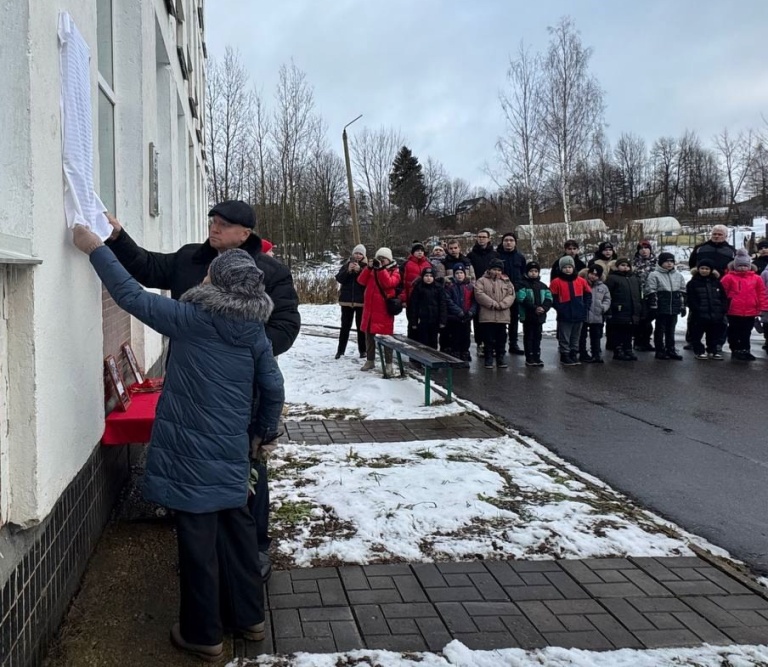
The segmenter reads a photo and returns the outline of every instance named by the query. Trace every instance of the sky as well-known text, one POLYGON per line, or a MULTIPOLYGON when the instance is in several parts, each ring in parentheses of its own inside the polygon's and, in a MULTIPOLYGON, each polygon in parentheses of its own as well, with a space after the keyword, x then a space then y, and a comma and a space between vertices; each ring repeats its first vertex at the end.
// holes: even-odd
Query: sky
POLYGON ((591 70, 605 92, 607 133, 612 142, 624 131, 634 132, 650 144, 659 136, 680 136, 687 128, 697 131, 707 142, 726 125, 733 130, 760 127, 768 113, 768 71, 765 42, 768 19, 768 0, 641 0, 535 0, 282 0, 276 3, 251 0, 208 0, 206 7, 206 40, 210 56, 220 58, 228 46, 238 51, 254 83, 268 101, 273 97, 279 66, 293 60, 314 88, 316 109, 329 126, 329 142, 340 154, 342 126, 360 114, 364 115, 348 132, 385 126, 398 129, 422 164, 429 155, 443 163, 449 175, 486 188, 492 183, 484 168, 495 164, 495 143, 505 129, 497 95, 505 84, 508 62, 522 40, 534 50, 545 51, 548 40, 547 28, 567 14, 573 18, 585 45, 593 49, 591 70))

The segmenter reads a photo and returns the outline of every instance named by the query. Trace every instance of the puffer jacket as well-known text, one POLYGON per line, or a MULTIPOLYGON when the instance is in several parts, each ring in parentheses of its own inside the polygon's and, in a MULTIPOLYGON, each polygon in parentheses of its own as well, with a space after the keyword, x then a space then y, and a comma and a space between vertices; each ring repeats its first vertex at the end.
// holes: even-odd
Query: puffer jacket
POLYGON ((546 321, 547 313, 553 306, 553 298, 550 290, 545 283, 537 278, 533 279, 526 276, 521 279, 516 299, 518 307, 519 319, 522 323, 530 319, 537 319, 542 324, 546 321), (536 308, 540 306, 545 310, 540 314, 536 313, 536 308))
POLYGON ((611 306, 610 317, 613 322, 619 324, 629 324, 638 322, 643 313, 642 295, 639 278, 631 271, 625 272, 614 270, 605 282, 610 291, 611 297, 611 306))
POLYGON ((446 255, 443 261, 446 271, 446 278, 453 278, 453 269, 456 264, 462 264, 464 267, 466 276, 470 281, 474 282, 476 277, 471 261, 466 255, 460 254, 457 259, 450 255, 446 255))
POLYGON ((250 428, 253 421, 255 428, 252 434, 265 438, 276 434, 284 400, 283 380, 264 327, 272 309, 272 301, 265 295, 258 299, 241 297, 210 284, 196 286, 184 293, 179 301, 146 291, 130 276, 107 246, 102 246, 91 252, 90 261, 118 306, 173 341, 173 353, 169 360, 162 394, 159 400, 148 452, 143 492, 147 500, 175 510, 193 513, 205 513, 246 506, 250 465, 250 428), (254 386, 259 390, 258 412, 252 415, 254 386))
POLYGON ((363 307, 365 287, 360 284, 357 279, 361 271, 368 264, 365 258, 359 263, 360 271, 349 271, 349 264, 355 260, 350 259, 346 261, 336 275, 335 279, 340 284, 339 295, 339 305, 353 307, 363 307))
POLYGON ((489 271, 475 283, 475 298, 479 306, 478 317, 480 323, 499 323, 510 324, 510 310, 515 300, 515 290, 509 278, 503 274, 495 279, 491 278, 489 271), (500 309, 495 307, 500 305, 500 309))
POLYGON ((700 275, 695 267, 691 272, 692 276, 686 287, 686 301, 689 308, 691 317, 702 321, 713 322, 722 322, 728 310, 728 300, 719 279, 719 275, 715 272, 705 277, 700 275))
POLYGON ((653 272, 649 274, 644 291, 650 311, 663 315, 679 315, 685 306, 686 282, 683 276, 674 268, 666 269, 661 266, 656 266, 653 272))
POLYGON ((365 268, 358 277, 358 282, 365 287, 364 303, 361 326, 361 331, 372 334, 389 335, 394 334, 394 317, 387 311, 385 299, 381 292, 388 298, 394 297, 400 282, 400 274, 396 265, 393 263, 385 268, 374 269, 370 266, 365 268))
POLYGON ((587 324, 600 324, 604 322, 611 308, 611 298, 610 291, 603 281, 599 280, 589 284, 592 291, 592 300, 587 317, 587 324))
POLYGON ((430 255, 429 260, 434 270, 436 282, 439 284, 443 283, 446 276, 446 269, 445 265, 443 261, 445 257, 439 257, 435 255, 430 255))
POLYGON ((401 300, 407 305, 414 283, 421 275, 422 270, 426 268, 431 268, 432 264, 429 259, 425 256, 419 260, 411 254, 403 265, 402 272, 402 277, 403 289, 400 295, 401 300))
POLYGON ((445 288, 447 298, 448 320, 457 321, 466 317, 471 318, 475 315, 478 307, 474 295, 474 288, 468 277, 463 282, 459 283, 454 280, 449 281, 445 288))
POLYGON ((727 272, 729 263, 734 259, 736 249, 726 241, 720 242, 716 242, 709 240, 694 247, 689 258, 689 268, 695 268, 699 260, 706 259, 711 261, 715 270, 722 276, 727 272))
POLYGON ((744 317, 755 317, 764 312, 768 312, 768 293, 762 279, 753 271, 731 271, 721 278, 721 283, 729 300, 728 315, 744 317))
MULTIPOLYGON (((151 252, 139 247, 123 228, 117 238, 105 242, 133 278, 146 287, 170 291, 172 299, 177 299, 189 289, 202 283, 208 271, 209 265, 219 253, 209 242, 189 244, 172 253, 151 252)), ((252 233, 240 247, 253 257, 257 265, 264 273, 265 290, 274 303, 274 308, 266 326, 267 335, 272 343, 274 355, 279 355, 290 349, 299 333, 301 322, 298 306, 298 298, 290 271, 281 262, 261 252, 262 239, 252 233)))
POLYGON ((584 278, 573 273, 569 275, 563 274, 551 281, 550 286, 558 321, 566 322, 585 322, 590 308, 592 299, 590 286, 584 278))
POLYGON ((498 258, 498 254, 490 242, 484 248, 476 243, 468 254, 468 258, 473 268, 474 273, 478 280, 484 276, 492 260, 498 258))
POLYGON ((496 250, 498 256, 504 263, 504 273, 508 276, 515 287, 517 289, 522 279, 525 275, 526 259, 524 255, 516 249, 512 251, 507 251, 503 249, 503 244, 499 244, 496 250))
POLYGON ((429 326, 445 325, 447 321, 447 299, 444 287, 435 281, 430 284, 425 283, 421 277, 415 281, 408 304, 407 318, 410 324, 415 325, 423 324, 429 326))

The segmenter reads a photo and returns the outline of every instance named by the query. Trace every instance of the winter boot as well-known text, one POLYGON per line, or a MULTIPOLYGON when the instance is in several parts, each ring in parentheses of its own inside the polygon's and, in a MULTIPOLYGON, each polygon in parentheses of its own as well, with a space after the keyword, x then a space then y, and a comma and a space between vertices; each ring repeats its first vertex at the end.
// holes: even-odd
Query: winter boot
POLYGON ((505 358, 502 354, 501 356, 498 356, 496 360, 496 364, 498 368, 508 368, 508 364, 505 360, 505 358))
POLYGON ((484 363, 484 367, 487 369, 493 369, 494 367, 493 358, 491 357, 486 357, 484 363))
POLYGON ((655 354, 655 358, 661 360, 669 360, 669 357, 670 358, 666 352, 657 350, 655 354))
POLYGON ((247 640, 257 642, 263 641, 265 638, 265 623, 263 622, 239 630, 239 634, 247 640))
POLYGON ((613 355, 613 360, 618 361, 628 361, 628 360, 623 349, 618 346, 614 348, 613 355))
POLYGON ((528 366, 538 366, 534 357, 529 356, 526 358, 525 365, 528 366))
POLYGON ((541 367, 545 366, 544 365, 544 362, 542 361, 540 357, 536 357, 535 364, 536 362, 536 366, 541 367))
POLYGON ((631 346, 629 346, 624 349, 624 353, 626 360, 631 361, 638 361, 638 357, 633 353, 631 346))
POLYGON ((581 362, 586 363, 591 363, 593 360, 590 354, 585 350, 579 352, 578 360, 581 362))
POLYGON ((195 656, 205 662, 215 662, 219 660, 223 654, 223 643, 212 645, 200 645, 187 642, 181 635, 179 622, 172 626, 170 635, 171 643, 178 649, 184 652, 195 656))
POLYGON ((670 348, 672 349, 667 350, 667 357, 671 360, 683 360, 683 356, 679 354, 675 348, 670 348))
POLYGON ((363 371, 368 371, 373 370, 375 366, 375 362, 372 360, 366 360, 360 370, 363 371))
POLYGON ((597 351, 599 352, 592 352, 591 357, 591 363, 598 364, 603 364, 604 362, 601 352, 597 351))
POLYGON ((517 342, 514 342, 509 345, 509 351, 511 354, 518 355, 523 355, 525 354, 524 350, 520 348, 517 342))
POLYGON ((565 366, 571 366, 578 365, 578 362, 573 359, 569 353, 560 353, 560 363, 565 366))

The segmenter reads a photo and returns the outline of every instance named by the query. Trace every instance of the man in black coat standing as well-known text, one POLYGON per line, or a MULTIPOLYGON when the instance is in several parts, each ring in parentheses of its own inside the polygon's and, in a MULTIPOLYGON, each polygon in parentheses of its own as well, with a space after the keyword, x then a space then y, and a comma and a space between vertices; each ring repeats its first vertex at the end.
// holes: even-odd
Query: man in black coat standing
MULTIPOLYGON (((132 277, 147 288, 170 290, 172 298, 177 299, 189 289, 202 283, 214 258, 221 252, 235 248, 243 249, 253 257, 259 269, 263 270, 265 290, 274 303, 274 311, 265 326, 275 357, 291 348, 299 332, 301 321, 298 309, 298 299, 290 272, 282 263, 261 252, 262 239, 255 234, 256 218, 251 206, 242 201, 230 200, 218 204, 209 211, 209 237, 205 242, 188 244, 173 253, 152 252, 141 248, 114 217, 107 215, 114 232, 105 242, 132 277)), ((260 457, 256 466, 258 482, 250 503, 257 526, 260 563, 263 577, 268 578, 271 568, 268 552, 270 541, 268 534, 269 512, 269 498, 266 466, 260 457)))
MULTIPOLYGON (((504 273, 509 278, 516 290, 520 287, 521 280, 525 277, 526 258, 517 248, 517 238, 514 233, 508 232, 503 235, 501 244, 496 248, 498 256, 504 263, 504 273)), ((524 351, 519 346, 518 340, 519 322, 519 312, 517 307, 512 307, 508 332, 509 350, 511 354, 523 355, 524 351)))
MULTIPOLYGON (((477 233, 476 238, 476 242, 472 249, 468 254, 468 258, 474 271, 475 279, 479 280, 489 268, 491 261, 498 258, 498 254, 491 243, 491 230, 486 228, 477 233)), ((478 315, 476 314, 473 319, 474 338, 479 350, 482 348, 482 341, 479 335, 479 324, 478 315)))
POLYGON ((574 261, 575 269, 574 273, 578 275, 579 272, 587 267, 586 265, 579 256, 579 242, 573 239, 569 239, 564 242, 564 253, 554 263, 551 268, 550 281, 561 276, 559 261, 563 256, 570 256, 574 261))

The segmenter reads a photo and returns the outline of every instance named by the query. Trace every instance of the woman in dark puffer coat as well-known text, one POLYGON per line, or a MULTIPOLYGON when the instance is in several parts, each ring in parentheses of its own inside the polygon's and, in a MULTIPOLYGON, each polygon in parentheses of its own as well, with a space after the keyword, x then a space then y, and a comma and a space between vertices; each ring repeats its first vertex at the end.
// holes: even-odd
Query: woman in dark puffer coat
POLYGON ((171 641, 180 649, 211 661, 222 655, 222 623, 237 629, 245 637, 258 642, 265 637, 263 588, 257 557, 256 525, 247 507, 252 449, 276 439, 284 397, 283 380, 264 329, 274 304, 264 291, 263 274, 246 250, 228 250, 213 260, 204 283, 185 292, 178 301, 143 290, 96 235, 79 225, 74 230, 75 245, 87 255, 108 291, 120 307, 171 340, 172 349, 147 456, 144 497, 176 511, 180 577, 180 622, 172 626, 171 641), (260 390, 257 414, 252 414, 254 385, 260 390), (228 576, 219 579, 219 566, 224 567, 228 576))

